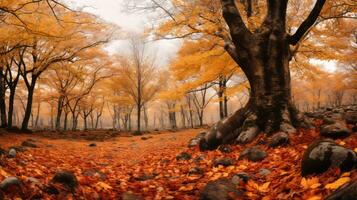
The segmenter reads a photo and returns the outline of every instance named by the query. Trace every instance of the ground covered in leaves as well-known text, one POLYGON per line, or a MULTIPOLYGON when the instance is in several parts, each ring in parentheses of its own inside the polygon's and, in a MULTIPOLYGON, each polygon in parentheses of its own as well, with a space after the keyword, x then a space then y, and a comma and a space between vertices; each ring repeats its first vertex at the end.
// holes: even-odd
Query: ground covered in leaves
MULTIPOLYGON (((198 199, 200 190, 204 187, 207 182, 224 177, 231 177, 240 172, 248 173, 250 177, 248 182, 239 184, 239 188, 244 192, 242 199, 305 199, 316 200, 321 199, 345 183, 357 179, 357 174, 356 170, 349 173, 340 173, 337 169, 332 169, 320 175, 302 178, 300 174, 300 164, 303 153, 307 146, 320 135, 315 130, 301 131, 291 138, 290 146, 275 148, 269 148, 263 144, 264 136, 260 136, 256 141, 248 145, 231 146, 233 151, 224 153, 220 151, 200 152, 197 147, 187 148, 188 141, 199 133, 199 129, 175 132, 154 133, 149 135, 130 137, 117 136, 101 141, 90 141, 78 138, 58 139, 60 137, 44 137, 45 133, 28 135, 22 134, 6 134, 0 135, 0 147, 5 150, 12 146, 20 146, 22 142, 29 139, 39 147, 33 148, 19 149, 15 158, 10 158, 4 154, 0 156, 0 182, 10 176, 18 177, 22 183, 21 187, 8 194, 4 198, 39 199, 141 199, 136 197, 142 197, 142 199, 198 199), (59 185, 54 185, 60 193, 56 195, 50 195, 46 190, 56 172, 66 170, 74 173, 78 180, 79 184, 74 193, 59 185), (239 159, 239 154, 247 147, 257 145, 267 152, 268 156, 260 162, 254 162, 239 159), (216 165, 214 161, 221 158, 226 158, 233 162, 226 166, 216 165), (183 156, 176 158, 181 152, 187 152, 183 156)), ((350 137, 335 141, 339 144, 353 149, 357 147, 357 135, 353 133, 350 137)))

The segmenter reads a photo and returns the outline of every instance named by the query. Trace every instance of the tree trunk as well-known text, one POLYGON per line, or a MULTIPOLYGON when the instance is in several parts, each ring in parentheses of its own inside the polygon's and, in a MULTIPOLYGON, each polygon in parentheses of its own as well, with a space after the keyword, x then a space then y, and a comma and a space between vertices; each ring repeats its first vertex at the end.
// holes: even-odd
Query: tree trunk
POLYGON ((65 112, 64 118, 64 122, 63 129, 65 132, 67 130, 68 116, 68 112, 65 112))
POLYGON ((141 106, 139 103, 137 106, 137 134, 141 134, 141 106))
POLYGON ((39 101, 38 103, 36 116, 35 123, 34 127, 37 128, 38 128, 38 124, 40 113, 41 102, 39 101))
POLYGON ((250 86, 250 98, 245 107, 237 111, 232 115, 213 126, 200 143, 200 148, 204 150, 217 148, 221 143, 246 143, 250 142, 261 132, 268 134, 279 131, 291 133, 296 131, 295 127, 300 125, 301 119, 291 100, 291 82, 290 77, 289 62, 291 58, 289 46, 289 38, 285 31, 285 9, 286 3, 279 3, 281 7, 271 4, 267 18, 263 24, 260 32, 255 34, 248 32, 243 35, 244 28, 234 29, 235 23, 243 23, 239 17, 239 14, 235 7, 234 1, 222 0, 226 10, 223 10, 225 19, 230 27, 234 48, 227 46, 226 48, 230 50, 230 54, 240 66, 248 79, 250 86), (244 36, 246 38, 239 38, 244 36))
POLYGON ((13 124, 13 120, 14 106, 15 94, 16 90, 16 86, 14 87, 10 87, 9 103, 8 114, 8 128, 12 128, 13 124))
POLYGON ((58 98, 57 108, 56 123, 55 128, 57 131, 60 130, 61 126, 61 119, 63 107, 63 102, 64 98, 63 95, 60 95, 59 100, 58 98))
POLYGON ((36 78, 34 77, 32 77, 31 84, 29 88, 28 86, 28 95, 26 107, 24 116, 22 124, 21 130, 26 131, 28 130, 28 126, 31 115, 32 109, 33 96, 36 80, 36 78))
POLYGON ((5 93, 6 93, 5 83, 5 79, 2 68, 0 71, 0 105, 1 123, 1 127, 7 127, 6 110, 6 104, 5 97, 6 99, 5 93))

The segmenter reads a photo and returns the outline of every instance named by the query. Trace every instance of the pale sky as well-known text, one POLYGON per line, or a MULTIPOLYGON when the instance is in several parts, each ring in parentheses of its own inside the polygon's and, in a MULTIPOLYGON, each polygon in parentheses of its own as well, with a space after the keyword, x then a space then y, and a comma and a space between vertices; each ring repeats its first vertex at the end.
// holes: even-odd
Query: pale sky
MULTIPOLYGON (((142 33, 146 27, 150 25, 148 14, 144 14, 132 13, 125 12, 124 0, 66 0, 70 6, 78 8, 83 8, 84 11, 92 13, 98 16, 108 22, 118 25, 125 34, 129 34, 142 33)), ((152 50, 157 52, 157 58, 160 58, 156 61, 162 66, 167 65, 171 58, 176 55, 177 52, 180 47, 180 41, 169 40, 161 40, 159 41, 151 42, 150 47, 152 50)), ((124 40, 118 40, 116 41, 112 41, 108 46, 107 50, 111 53, 127 53, 128 47, 128 42, 124 40)))

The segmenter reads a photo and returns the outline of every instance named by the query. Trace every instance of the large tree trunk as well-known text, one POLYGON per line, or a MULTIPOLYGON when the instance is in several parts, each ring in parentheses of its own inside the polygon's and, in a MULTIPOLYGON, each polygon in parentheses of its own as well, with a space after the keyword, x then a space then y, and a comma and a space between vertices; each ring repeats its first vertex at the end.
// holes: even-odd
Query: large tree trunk
POLYGON ((290 47, 298 44, 315 22, 326 0, 317 0, 314 7, 309 15, 298 28, 293 35, 286 34, 286 13, 288 1, 283 1, 267 0, 267 14, 262 24, 257 31, 251 32, 246 26, 234 0, 221 0, 223 16, 230 30, 231 41, 227 40, 225 47, 227 51, 240 67, 246 76, 250 84, 250 98, 246 106, 227 118, 219 122, 213 127, 210 130, 200 142, 200 150, 216 149, 220 144, 237 142, 240 143, 246 143, 251 141, 261 132, 268 134, 279 131, 290 132, 295 132, 295 127, 305 124, 302 116, 299 115, 292 102, 289 63, 292 57, 290 47))

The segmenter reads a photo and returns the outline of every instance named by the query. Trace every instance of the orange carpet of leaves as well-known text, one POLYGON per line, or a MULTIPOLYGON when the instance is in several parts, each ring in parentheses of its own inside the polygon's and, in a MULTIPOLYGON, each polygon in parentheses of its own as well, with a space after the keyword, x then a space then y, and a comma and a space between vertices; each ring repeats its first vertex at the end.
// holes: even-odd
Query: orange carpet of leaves
MULTIPOLYGON (((200 189, 209 181, 218 179, 222 177, 229 177, 239 172, 248 172, 252 178, 248 183, 238 186, 245 191, 244 199, 312 199, 317 200, 322 198, 343 184, 357 178, 357 170, 343 174, 334 168, 319 176, 302 178, 300 174, 300 163, 303 152, 307 147, 318 135, 315 131, 301 131, 292 138, 290 146, 272 149, 262 145, 260 146, 267 151, 268 157, 261 162, 256 163, 245 160, 237 160, 241 151, 248 146, 257 145, 257 141, 265 138, 261 137, 254 143, 244 146, 233 146, 234 151, 230 153, 223 153, 219 151, 201 152, 196 148, 188 149, 187 142, 200 131, 196 129, 171 133, 153 134, 151 139, 143 140, 139 137, 118 137, 102 142, 96 142, 97 147, 88 147, 89 141, 75 139, 51 139, 34 135, 10 135, 0 136, 0 147, 5 148, 16 145, 29 138, 35 139, 40 148, 34 148, 18 153, 17 157, 13 159, 2 157, 0 165, 0 182, 7 176, 17 176, 25 183, 21 191, 14 194, 26 199, 30 199, 36 195, 44 199, 121 199, 122 194, 129 191, 148 199, 198 199, 200 189), (80 184, 75 194, 67 193, 64 189, 58 197, 51 196, 42 191, 43 186, 49 183, 54 174, 57 170, 68 170, 73 172, 78 179, 80 184), (228 167, 213 167, 213 159, 229 157, 235 160, 235 164, 228 167), (196 162, 192 159, 185 161, 176 161, 176 155, 182 152, 189 152, 193 158, 204 156, 203 160, 196 162), (204 171, 203 175, 189 175, 189 169, 200 166, 204 171), (86 171, 95 169, 106 175, 105 177, 84 175, 86 171), (156 174, 154 178, 143 181, 136 179, 144 174, 156 174), (259 169, 267 168, 272 172, 267 176, 259 175, 259 169), (37 178, 41 184, 32 184, 26 180, 30 177, 37 178)), ((357 147, 357 137, 355 133, 353 136, 336 142, 347 147, 353 148, 357 147)))

